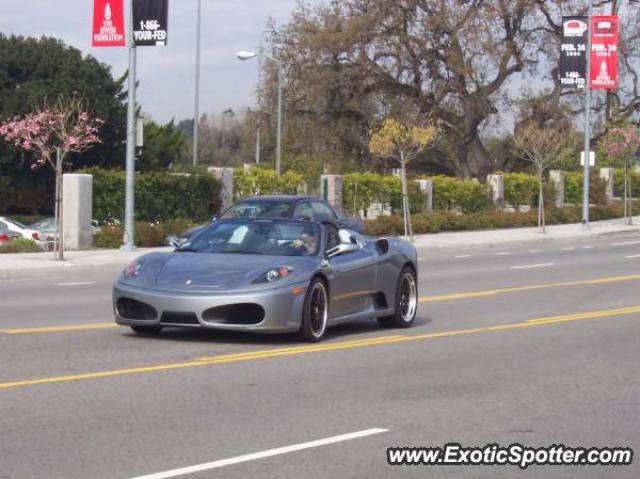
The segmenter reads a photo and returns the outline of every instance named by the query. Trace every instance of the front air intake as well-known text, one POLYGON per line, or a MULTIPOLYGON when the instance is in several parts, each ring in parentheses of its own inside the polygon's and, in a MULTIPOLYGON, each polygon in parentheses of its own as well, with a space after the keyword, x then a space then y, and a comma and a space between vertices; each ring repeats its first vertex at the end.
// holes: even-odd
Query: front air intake
POLYGON ((250 303, 241 303, 210 308, 203 313, 203 320, 208 323, 227 324, 234 324, 245 325, 258 324, 264 320, 265 312, 261 305, 250 303))

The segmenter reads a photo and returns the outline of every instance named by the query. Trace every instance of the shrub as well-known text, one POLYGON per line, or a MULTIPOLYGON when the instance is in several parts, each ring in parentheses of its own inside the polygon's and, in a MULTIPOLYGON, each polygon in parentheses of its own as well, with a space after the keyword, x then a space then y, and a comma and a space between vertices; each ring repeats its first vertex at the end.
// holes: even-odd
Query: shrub
POLYGON ((249 196, 277 194, 297 194, 298 190, 304 187, 304 176, 294 171, 289 170, 278 176, 275 170, 269 168, 253 165, 247 173, 243 168, 236 168, 234 171, 234 180, 235 192, 238 199, 249 196))
MULTIPOLYGON (((204 222, 217 213, 220 207, 220 197, 221 183, 209 175, 154 173, 144 174, 136 173, 135 185, 136 189, 135 210, 137 220, 152 221, 164 221, 178 217, 204 222)), ((93 175, 93 216, 101 223, 122 222, 124 214, 125 173, 122 171, 93 168, 84 171, 93 175)))
MULTIPOLYGON (((565 202, 576 205, 583 203, 583 174, 580 172, 567 172, 565 175, 565 202)), ((602 205, 606 204, 605 185, 603 179, 602 181, 594 170, 590 175, 590 190, 589 192, 591 204, 602 205)))
MULTIPOLYGON (((614 195, 620 197, 624 197, 624 169, 615 169, 614 180, 614 195)), ((630 175, 631 173, 631 197, 636 198, 640 197, 640 172, 631 170, 630 175)))
MULTIPOLYGON (((178 235, 198 224, 189 220, 181 219, 176 219, 161 223, 154 223, 139 221, 135 222, 135 245, 138 247, 155 247, 164 246, 165 237, 172 235, 178 235)), ((93 246, 100 248, 119 248, 123 242, 123 227, 115 225, 109 225, 101 228, 99 232, 94 235, 93 246)))
POLYGON ((464 213, 474 212, 492 208, 493 206, 488 188, 474 180, 466 179, 461 179, 443 176, 434 176, 430 178, 433 183, 433 205, 434 209, 458 210, 464 213))
POLYGON ((537 196, 539 188, 537 176, 524 173, 504 173, 504 193, 505 203, 514 207, 519 210, 520 206, 525 205, 533 206, 537 204, 537 200, 534 204, 534 196, 537 196))
POLYGON ((34 241, 30 239, 22 238, 16 238, 16 239, 0 246, 0 254, 17 253, 30 253, 41 252, 42 250, 38 244, 34 241))
MULTIPOLYGON (((474 213, 462 214, 447 210, 438 210, 412 215, 413 230, 415 234, 434 233, 445 231, 478 230, 486 229, 537 226, 537 209, 532 209, 528 212, 518 212, 512 213, 494 210, 485 210, 474 213)), ((372 235, 403 235, 403 222, 400 215, 393 215, 365 221, 365 233, 372 235)), ((546 210, 547 224, 579 223, 581 219, 581 207, 571 207, 562 209, 551 207, 546 210)), ((622 204, 608 205, 590 207, 590 216, 593 221, 622 217, 622 204)))

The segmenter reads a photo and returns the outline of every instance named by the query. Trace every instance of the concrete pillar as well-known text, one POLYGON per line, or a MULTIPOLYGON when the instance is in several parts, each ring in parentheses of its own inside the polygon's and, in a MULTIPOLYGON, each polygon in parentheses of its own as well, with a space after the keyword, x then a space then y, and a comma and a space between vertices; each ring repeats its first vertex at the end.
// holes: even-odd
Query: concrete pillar
POLYGON ((233 168, 217 167, 209 167, 206 171, 220 181, 222 185, 221 192, 221 201, 223 210, 231 206, 234 202, 234 173, 233 168))
POLYGON ((65 250, 74 250, 89 249, 92 244, 92 230, 91 226, 92 216, 92 209, 93 179, 92 175, 86 174, 63 174, 63 233, 65 250))
POLYGON ((243 165, 243 169, 244 173, 249 173, 253 164, 251 163, 244 163, 243 165))
POLYGON ((549 173, 549 178, 554 187, 555 193, 555 202, 557 207, 563 208, 565 204, 565 173, 561 170, 551 170, 549 173))
POLYGON ((608 204, 612 203, 614 198, 614 181, 615 169, 610 167, 605 168, 601 168, 599 173, 599 177, 604 181, 605 190, 605 194, 606 200, 608 204))
POLYGON ((418 184, 420 189, 424 196, 424 209, 427 211, 431 211, 433 208, 433 185, 432 180, 422 179, 415 180, 418 184))
POLYGON ((504 175, 500 174, 488 174, 487 177, 487 181, 492 191, 492 197, 494 205, 499 209, 504 209, 504 175))
POLYGON ((321 175, 321 188, 322 198, 326 200, 329 204, 338 210, 342 212, 343 186, 343 179, 341 175, 321 175))

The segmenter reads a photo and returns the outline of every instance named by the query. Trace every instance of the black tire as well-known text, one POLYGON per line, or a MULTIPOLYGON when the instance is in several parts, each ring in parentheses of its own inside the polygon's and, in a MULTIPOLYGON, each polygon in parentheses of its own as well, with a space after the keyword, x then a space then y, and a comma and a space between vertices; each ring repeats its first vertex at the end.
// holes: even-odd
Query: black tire
POLYGON ((327 287, 324 281, 320 278, 315 278, 309 286, 305 297, 301 325, 299 332, 300 337, 305 341, 312 342, 318 342, 322 340, 326 330, 329 313, 329 296, 327 287))
POLYGON ((379 326, 386 328, 408 328, 413 324, 417 311, 418 300, 417 289, 417 281, 415 272, 410 266, 405 266, 402 270, 399 276, 396 291, 394 307, 395 311, 393 315, 378 318, 379 326))
POLYGON ((133 331, 138 334, 145 335, 153 335, 158 334, 162 330, 162 326, 154 325, 152 326, 130 326, 133 331))

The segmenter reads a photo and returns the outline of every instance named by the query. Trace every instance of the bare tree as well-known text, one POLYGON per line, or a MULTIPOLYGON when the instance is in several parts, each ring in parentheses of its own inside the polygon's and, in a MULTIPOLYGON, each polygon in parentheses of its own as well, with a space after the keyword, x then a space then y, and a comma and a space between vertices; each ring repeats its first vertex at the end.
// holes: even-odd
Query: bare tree
POLYGON ((524 160, 532 163, 536 171, 539 184, 538 207, 538 229, 545 234, 546 230, 543 179, 546 170, 563 159, 574 151, 575 145, 575 136, 566 129, 552 126, 540 126, 533 123, 524 127, 515 133, 514 140, 514 153, 524 160))

